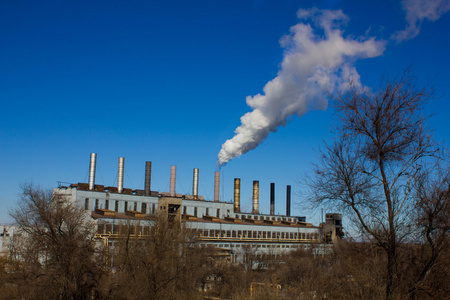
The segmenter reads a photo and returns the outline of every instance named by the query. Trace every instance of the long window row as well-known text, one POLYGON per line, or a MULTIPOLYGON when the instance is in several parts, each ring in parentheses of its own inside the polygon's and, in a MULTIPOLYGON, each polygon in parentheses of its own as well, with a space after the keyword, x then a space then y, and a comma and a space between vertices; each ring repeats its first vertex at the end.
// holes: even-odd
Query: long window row
POLYGON ((293 245, 275 244, 269 245, 261 244, 263 245, 257 244, 259 245, 253 244, 254 245, 244 244, 216 244, 206 244, 212 246, 216 246, 220 248, 267 248, 302 248, 305 246, 295 244, 293 245))
MULTIPOLYGON (((251 219, 264 221, 263 220, 278 222, 285 221, 291 222, 295 222, 298 221, 294 218, 290 217, 283 217, 265 216, 246 215, 240 215, 240 218, 244 220, 245 219, 251 219)), ((236 218, 239 218, 239 215, 236 215, 236 218)))
MULTIPOLYGON (((138 211, 138 202, 134 201, 127 201, 111 200, 105 199, 107 200, 94 199, 94 210, 98 209, 102 209, 113 210, 117 212, 138 211), (122 207, 120 210, 120 202, 124 202, 122 207)), ((146 203, 141 203, 140 212, 147 214, 156 214, 156 210, 157 208, 155 203, 146 203)), ((90 210, 90 204, 91 198, 85 198, 85 205, 84 210, 90 210)))
MULTIPOLYGON (((204 211, 204 212, 203 216, 211 216, 219 218, 221 218, 221 213, 223 212, 224 214, 223 210, 219 209, 212 208, 206 207, 204 211)), ((199 212, 197 207, 189 207, 189 212, 188 210, 188 206, 183 206, 183 214, 185 214, 185 215, 189 213, 196 217, 200 216, 199 215, 199 212)), ((226 210, 227 216, 231 215, 230 214, 230 209, 226 210)))
POLYGON ((242 230, 216 230, 212 229, 210 230, 206 229, 199 232, 203 237, 213 237, 220 238, 218 237, 237 238, 246 238, 269 239, 296 239, 315 240, 319 239, 319 234, 317 233, 285 232, 281 231, 264 231, 242 230))
POLYGON ((149 235, 151 226, 146 225, 132 226, 125 225, 119 224, 98 224, 97 227, 97 233, 100 234, 123 234, 140 235, 144 234, 145 235, 149 235))

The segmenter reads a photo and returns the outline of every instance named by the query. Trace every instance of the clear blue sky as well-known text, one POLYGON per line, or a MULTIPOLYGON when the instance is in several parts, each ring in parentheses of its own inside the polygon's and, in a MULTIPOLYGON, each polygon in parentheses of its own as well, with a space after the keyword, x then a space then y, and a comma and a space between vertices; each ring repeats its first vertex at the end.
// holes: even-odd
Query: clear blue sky
MULTIPOLYGON (((74 183, 87 181, 90 152, 98 153, 97 184, 116 186, 118 156, 125 156, 125 187, 143 189, 145 160, 153 161, 152 190, 169 191, 170 165, 177 165, 177 193, 192 194, 192 168, 200 168, 200 194, 212 200, 217 157, 224 141, 232 138, 242 116, 253 109, 246 104, 246 97, 264 93, 263 87, 279 73, 286 53, 280 41, 297 23, 310 24, 318 38, 327 39, 315 18, 298 19, 297 12, 301 9, 308 11, 314 6, 321 10, 340 11, 348 17, 346 23, 339 27, 344 38, 361 42, 371 37, 380 44, 379 53, 366 58, 358 57, 350 60, 364 85, 375 88, 384 74, 396 75, 412 64, 419 84, 432 83, 438 95, 426 108, 433 116, 429 122, 439 140, 447 139, 450 132, 450 76, 448 72, 450 59, 450 17, 448 1, 435 1, 441 5, 438 11, 417 10, 414 6, 418 0, 407 0, 404 7, 399 1, 295 1, 291 0, 259 1, 16 1, 0 2, 0 223, 10 222, 7 211, 14 206, 22 183, 31 181, 45 188, 55 188, 58 181, 74 183)), ((285 185, 292 185, 294 203, 300 201, 298 179, 311 170, 311 165, 317 158, 316 148, 331 136, 329 131, 334 127, 333 110, 308 111, 303 117, 293 116, 288 124, 271 133, 256 149, 232 160, 222 170, 221 199, 229 201, 233 196, 233 178, 241 177, 242 209, 250 211, 252 180, 260 180, 260 211, 269 213, 269 182, 276 182, 277 197, 276 212, 285 214, 285 185)), ((317 214, 302 211, 294 206, 291 214, 317 218, 317 214)))

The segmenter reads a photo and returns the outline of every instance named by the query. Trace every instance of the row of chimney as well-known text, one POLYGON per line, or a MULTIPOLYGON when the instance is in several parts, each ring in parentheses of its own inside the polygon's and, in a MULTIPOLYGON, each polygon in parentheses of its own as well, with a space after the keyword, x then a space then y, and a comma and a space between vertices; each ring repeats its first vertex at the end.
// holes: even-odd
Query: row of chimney
MULTIPOLYGON (((90 159, 89 178, 89 190, 94 190, 95 186, 96 163, 97 155, 96 153, 91 153, 90 159)), ((117 192, 119 193, 123 192, 124 169, 125 157, 119 157, 118 170, 117 192)), ((259 181, 253 181, 253 189, 252 214, 259 214, 259 181)), ((152 164, 150 161, 146 161, 145 170, 145 176, 144 193, 146 196, 150 196, 151 178, 151 168, 152 164)), ((234 210, 236 213, 240 213, 240 178, 234 178, 234 210)), ((175 198, 176 194, 175 192, 176 182, 176 166, 171 166, 170 177, 170 196, 175 198)), ((193 199, 198 200, 199 169, 198 168, 194 168, 193 175, 193 199)), ((220 179, 220 172, 215 172, 214 187, 214 201, 219 203, 220 179)), ((275 215, 275 183, 270 183, 270 215, 275 215)), ((286 193, 286 215, 290 217, 291 197, 291 186, 287 184, 286 193)))

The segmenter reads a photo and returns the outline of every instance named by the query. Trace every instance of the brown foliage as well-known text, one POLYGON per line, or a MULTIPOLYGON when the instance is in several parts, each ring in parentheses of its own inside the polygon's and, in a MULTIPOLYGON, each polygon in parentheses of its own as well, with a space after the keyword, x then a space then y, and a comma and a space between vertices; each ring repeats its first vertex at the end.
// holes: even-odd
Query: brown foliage
POLYGON ((18 204, 18 208, 10 213, 21 230, 21 235, 17 235, 11 246, 11 257, 10 282, 17 287, 17 295, 25 299, 85 299, 94 294, 97 281, 101 273, 96 258, 93 237, 93 225, 86 216, 84 211, 64 198, 42 190, 38 187, 27 184, 22 187, 22 194, 18 204))
POLYGON ((161 219, 153 222, 149 235, 138 237, 130 233, 138 231, 131 229, 136 225, 128 224, 115 245, 112 255, 114 262, 109 285, 107 298, 114 299, 193 299, 199 297, 199 291, 200 281, 203 276, 202 266, 205 262, 207 257, 205 252, 193 239, 188 229, 181 225, 168 223, 167 220, 161 219))

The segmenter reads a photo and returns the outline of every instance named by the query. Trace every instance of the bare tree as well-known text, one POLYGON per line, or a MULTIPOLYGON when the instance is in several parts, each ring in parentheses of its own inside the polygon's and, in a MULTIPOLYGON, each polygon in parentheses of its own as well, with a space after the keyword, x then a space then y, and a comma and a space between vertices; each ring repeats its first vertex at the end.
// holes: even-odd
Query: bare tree
POLYGON ((420 114, 424 104, 433 95, 428 88, 417 88, 411 75, 407 70, 397 79, 384 81, 378 93, 354 86, 347 92, 338 94, 334 101, 334 107, 339 120, 336 131, 336 140, 321 150, 321 162, 314 167, 315 176, 308 179, 310 195, 317 206, 322 205, 337 206, 353 217, 358 227, 370 240, 383 249, 386 254, 386 271, 385 294, 386 299, 393 298, 394 293, 398 293, 398 246, 412 230, 412 209, 414 205, 413 185, 419 174, 427 166, 424 162, 436 152, 435 145, 424 125, 424 117, 420 114))
MULTIPOLYGON (((429 277, 433 277, 432 271, 439 265, 442 272, 439 277, 447 283, 450 278, 450 267, 448 263, 449 254, 448 249, 450 245, 450 169, 448 163, 448 158, 444 161, 438 161, 438 164, 422 172, 415 182, 414 190, 415 200, 416 222, 418 230, 418 235, 417 240, 419 241, 414 248, 416 256, 420 257, 420 260, 414 259, 414 265, 412 283, 408 291, 411 299, 415 298, 417 294, 427 294, 437 298, 439 294, 447 296, 450 291, 446 284, 440 285, 429 284, 429 277)), ((438 282, 435 277, 431 280, 438 282)))
POLYGON ((115 244, 113 257, 114 261, 114 272, 111 276, 111 285, 109 294, 112 299, 195 299, 199 297, 200 280, 203 276, 202 265, 206 258, 204 250, 200 247, 184 224, 174 223, 162 218, 152 221, 141 221, 142 223, 151 222, 149 232, 140 234, 138 229, 143 224, 129 224, 123 227, 123 231, 115 244))
POLYGON ((19 200, 17 208, 9 212, 22 232, 22 237, 11 246, 13 262, 16 262, 14 273, 14 283, 19 286, 20 297, 27 299, 87 299, 94 295, 96 284, 101 272, 96 260, 96 254, 94 240, 94 227, 89 218, 80 207, 61 196, 26 183, 22 188, 22 194, 19 200))

